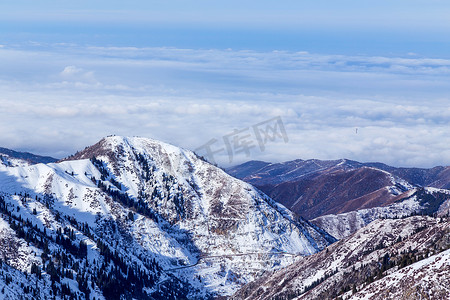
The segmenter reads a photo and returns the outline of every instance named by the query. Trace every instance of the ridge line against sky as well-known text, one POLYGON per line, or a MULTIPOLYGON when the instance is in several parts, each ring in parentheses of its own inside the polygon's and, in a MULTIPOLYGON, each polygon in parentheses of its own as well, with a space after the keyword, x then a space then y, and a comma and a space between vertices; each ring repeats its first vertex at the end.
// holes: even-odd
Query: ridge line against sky
POLYGON ((71 2, 20 0, 1 4, 0 18, 0 146, 63 158, 111 134, 152 137, 193 150, 214 138, 220 140, 235 129, 243 129, 277 116, 282 117, 290 142, 272 142, 263 153, 254 149, 250 156, 236 155, 232 163, 225 154, 219 155, 218 163, 227 165, 253 159, 277 162, 299 158, 337 159, 346 158, 362 161, 380 161, 391 165, 428 167, 450 164, 449 136, 450 48, 450 3, 443 1, 316 1, 245 2, 231 1, 131 1, 126 5, 118 1, 87 1, 71 2))

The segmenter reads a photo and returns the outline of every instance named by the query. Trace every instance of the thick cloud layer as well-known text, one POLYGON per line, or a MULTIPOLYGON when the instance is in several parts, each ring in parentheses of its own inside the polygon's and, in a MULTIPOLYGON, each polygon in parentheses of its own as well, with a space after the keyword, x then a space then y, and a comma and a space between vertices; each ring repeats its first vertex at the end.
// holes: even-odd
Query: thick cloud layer
POLYGON ((168 48, 83 47, 76 45, 53 45, 7 46, 0 47, 0 146, 60 157, 66 156, 110 134, 147 136, 195 150, 214 138, 223 143, 223 136, 278 116, 282 118, 289 140, 286 144, 281 138, 268 142, 263 152, 257 147, 253 147, 249 156, 236 152, 231 163, 225 150, 215 157, 221 165, 233 164, 250 159, 278 161, 300 158, 334 159, 343 157, 363 161, 379 161, 398 166, 429 166, 450 164, 450 141, 449 124, 450 60, 422 57, 412 54, 402 57, 383 57, 328 55, 300 52, 271 51, 265 52, 226 50, 200 50, 168 48))

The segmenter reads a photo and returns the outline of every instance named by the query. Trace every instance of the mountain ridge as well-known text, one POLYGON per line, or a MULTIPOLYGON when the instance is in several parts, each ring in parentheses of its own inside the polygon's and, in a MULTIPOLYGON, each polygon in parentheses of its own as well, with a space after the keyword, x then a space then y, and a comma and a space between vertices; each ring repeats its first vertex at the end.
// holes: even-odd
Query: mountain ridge
POLYGON ((52 157, 46 156, 42 156, 27 152, 22 152, 16 151, 9 149, 0 147, 0 157, 1 159, 5 164, 8 159, 8 157, 14 159, 22 160, 27 162, 31 164, 44 163, 52 163, 58 161, 58 159, 52 157))
POLYGON ((325 251, 306 257, 279 271, 269 272, 253 282, 246 285, 230 298, 242 300, 249 299, 255 300, 272 299, 396 299, 421 299, 424 293, 432 299, 445 299, 444 295, 448 295, 448 290, 444 287, 448 286, 450 270, 446 266, 450 260, 449 220, 418 216, 401 219, 379 219, 342 240, 328 247, 325 251), (441 278, 442 284, 433 284, 434 278, 441 278), (420 270, 422 275, 415 276, 413 270, 420 270), (401 286, 395 286, 396 282, 401 282, 401 286), (423 265, 430 266, 429 272, 423 265), (389 281, 396 278, 394 284, 389 281))
POLYGON ((366 209, 386 205, 393 202, 400 194, 428 183, 437 188, 450 188, 450 167, 437 167, 429 169, 411 168, 397 168, 378 163, 362 163, 345 159, 324 161, 318 160, 298 160, 274 164, 258 161, 252 161, 227 169, 227 172, 252 184, 274 199, 298 214, 308 219, 313 219, 324 215, 345 213, 359 209, 366 209))
MULTIPOLYGON (((316 226, 300 218, 250 185, 232 177, 220 169, 198 158, 193 152, 151 139, 110 136, 68 158, 56 163, 19 166, 0 165, 0 190, 5 228, 8 237, 15 236, 20 243, 33 245, 26 250, 32 257, 36 256, 34 271, 38 268, 42 270, 46 284, 53 286, 52 295, 61 296, 68 289, 59 282, 71 282, 70 275, 79 281, 68 290, 79 295, 95 294, 99 298, 116 299, 111 295, 132 294, 133 290, 126 274, 147 274, 148 281, 137 281, 144 294, 157 299, 202 298, 230 295, 245 283, 254 279, 267 269, 276 269, 288 265, 303 256, 316 253, 336 240, 316 226), (63 252, 70 263, 49 263, 58 260, 63 252), (17 225, 23 223, 24 233, 17 225), (87 254, 79 258, 79 251, 87 254)), ((21 271, 30 272, 29 266, 19 265, 21 271)))
MULTIPOLYGON (((235 178, 198 157, 194 152, 155 140, 139 137, 109 136, 67 158, 54 163, 36 164, 9 158, 8 163, 0 163, 0 255, 0 291, 4 290, 6 299, 15 299, 20 295, 25 299, 74 298, 85 299, 209 299, 230 297, 234 299, 264 299, 297 297, 308 299, 333 297, 354 298, 374 297, 374 292, 386 295, 382 287, 397 282, 408 292, 415 289, 422 291, 429 285, 428 281, 411 285, 407 282, 419 274, 433 278, 446 272, 437 260, 449 261, 444 248, 450 245, 448 214, 450 207, 450 190, 420 187, 384 170, 347 160, 325 161, 316 160, 288 162, 280 169, 263 162, 246 164, 239 174, 266 168, 268 174, 254 177, 269 182, 273 176, 284 189, 283 181, 300 177, 317 190, 309 194, 354 197, 349 201, 320 206, 325 211, 347 209, 351 211, 335 215, 324 215, 310 221, 298 215, 248 183, 235 178), (417 213, 429 213, 435 217, 409 216, 417 213), (340 184, 338 189, 329 189, 329 183, 340 184), (380 189, 389 195, 386 200, 378 193, 380 189)), ((442 289, 431 289, 435 295, 441 295, 442 289)))

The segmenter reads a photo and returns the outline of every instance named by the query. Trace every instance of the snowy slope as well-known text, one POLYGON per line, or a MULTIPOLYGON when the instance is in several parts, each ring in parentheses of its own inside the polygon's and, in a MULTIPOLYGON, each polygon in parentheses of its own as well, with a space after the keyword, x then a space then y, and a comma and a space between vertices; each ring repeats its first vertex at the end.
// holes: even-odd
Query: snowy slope
MULTIPOLYGON (((214 258, 216 262, 209 267, 204 264, 182 271, 202 274, 204 284, 223 293, 230 294, 238 285, 253 279, 255 274, 270 267, 270 260, 275 266, 284 265, 293 261, 291 256, 274 256, 269 259, 269 263, 256 257, 255 253, 264 254, 272 252, 283 252, 306 255, 314 253, 323 248, 329 243, 322 233, 305 223, 301 224, 295 221, 291 213, 262 194, 249 185, 228 175, 221 170, 201 160, 194 153, 158 141, 142 138, 110 137, 78 154, 76 158, 86 158, 93 155, 98 159, 105 162, 114 178, 123 185, 122 189, 134 198, 142 197, 155 212, 170 223, 170 230, 175 229, 175 234, 180 236, 180 232, 188 232, 190 237, 181 237, 183 249, 189 249, 188 256, 179 258, 187 265, 197 264, 200 257, 208 257, 241 254, 252 254, 248 256, 234 256, 232 261, 224 257, 217 263, 218 258, 214 258), (227 279, 234 273, 232 283, 227 279), (219 262, 222 267, 217 269, 219 262)), ((188 273, 187 277, 194 276, 188 273)))
POLYGON ((31 163, 25 160, 12 157, 8 155, 0 153, 0 165, 9 166, 9 167, 20 166, 27 166, 31 164, 31 163))
POLYGON ((19 160, 26 163, 26 164, 47 163, 55 162, 58 160, 56 159, 51 157, 41 156, 26 152, 20 152, 0 147, 0 160, 19 160))
MULTIPOLYGON (((300 256, 316 253, 334 241, 332 237, 304 220, 295 218, 288 210, 249 185, 228 175, 221 170, 199 159, 194 153, 154 140, 142 138, 128 138, 113 136, 104 139, 62 162, 46 164, 0 164, 0 193, 4 202, 4 221, 13 216, 13 224, 4 227, 12 237, 11 227, 20 232, 15 224, 28 220, 26 231, 44 237, 50 244, 49 257, 58 257, 60 251, 64 251, 60 236, 70 237, 75 246, 83 242, 88 245, 87 258, 79 258, 77 252, 69 258, 74 269, 79 265, 87 265, 82 271, 71 270, 92 284, 91 296, 102 290, 115 290, 97 278, 102 268, 122 268, 117 276, 127 276, 126 266, 133 266, 132 271, 152 274, 150 282, 142 283, 146 292, 168 298, 175 297, 176 292, 193 297, 205 297, 209 295, 229 295, 264 271, 277 269, 298 260, 300 256), (111 260, 108 248, 114 250, 112 254, 118 260, 111 260), (60 233, 67 229, 75 234, 60 233)), ((50 262, 38 259, 43 270, 50 262)), ((38 258, 42 252, 42 247, 34 250, 38 258)), ((20 266, 11 265, 20 270, 20 266)))
MULTIPOLYGON (((44 264, 41 260, 44 251, 32 244, 28 243, 22 238, 18 237, 16 233, 5 220, 0 219, 0 251, 2 258, 0 265, 0 299, 53 299, 63 299, 62 294, 55 294, 53 289, 57 284, 53 283, 49 274, 45 270, 44 264), (41 272, 40 276, 33 272, 33 265, 37 266, 41 272)), ((71 292, 73 297, 80 297, 84 299, 85 294, 80 291, 79 286, 75 278, 63 278, 59 283, 59 287, 64 286, 70 286, 71 292)), ((104 299, 98 288, 93 288, 90 298, 104 299)), ((53 251, 64 251, 64 249, 54 244, 50 246, 53 251)), ((64 294, 69 297, 69 292, 64 294)))
POLYGON ((337 239, 341 239, 348 236, 373 221, 380 218, 396 218, 409 216, 413 214, 431 214, 435 213, 442 214, 447 213, 450 201, 450 190, 432 188, 414 188, 400 195, 394 203, 389 205, 366 209, 362 209, 341 214, 321 216, 310 221, 320 227, 337 239))
MULTIPOLYGON (((449 252, 444 250, 450 248, 450 241, 449 237, 450 225, 449 219, 437 219, 430 217, 413 216, 408 218, 392 220, 388 219, 375 221, 351 235, 330 246, 326 250, 303 259, 284 269, 267 274, 255 281, 246 285, 234 295, 231 299, 333 299, 339 297, 349 298, 352 294, 352 289, 360 295, 360 299, 367 299, 371 295, 383 295, 391 299, 420 299, 419 297, 399 298, 389 296, 389 287, 397 288, 396 295, 401 295, 418 286, 422 292, 431 281, 422 277, 428 276, 430 280, 448 274, 448 268, 449 252), (397 281, 403 285, 394 285, 397 281)), ((435 285, 434 295, 445 293, 447 285, 435 285)), ((448 282, 447 278, 441 278, 442 283, 448 282)), ((436 297, 430 299, 447 299, 436 297)), ((373 299, 381 299, 384 297, 376 297, 373 299)))
POLYGON ((18 270, 11 267, 6 264, 1 264, 0 269, 0 299, 10 300, 23 299, 31 300, 34 299, 51 299, 52 297, 50 293, 50 280, 43 279, 39 280, 36 275, 26 275, 18 270), (34 288, 37 286, 41 287, 37 289, 34 288))
POLYGON ((365 299, 369 300, 382 299, 448 299, 450 296, 450 249, 443 252, 429 257, 404 268, 396 271, 381 279, 365 287, 360 291, 351 296, 349 292, 344 299, 365 299))

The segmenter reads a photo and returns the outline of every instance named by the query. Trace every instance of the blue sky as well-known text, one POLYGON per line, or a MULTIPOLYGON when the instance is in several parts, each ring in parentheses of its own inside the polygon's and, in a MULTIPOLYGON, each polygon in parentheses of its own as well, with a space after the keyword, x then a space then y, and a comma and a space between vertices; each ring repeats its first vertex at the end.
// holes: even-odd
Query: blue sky
MULTIPOLYGON (((263 152, 254 150, 250 156, 237 155, 232 164, 251 159, 276 161, 300 158, 338 159, 343 157, 363 161, 380 161, 399 166, 449 165, 450 81, 450 3, 443 1, 128 1, 19 1, 0 4, 0 110, 3 114, 0 124, 0 146, 62 157, 95 142, 103 136, 111 134, 148 136, 193 149, 214 138, 219 139, 235 129, 241 129, 280 115, 286 127, 290 142, 274 142, 263 152)), ((225 154, 218 158, 219 163, 230 164, 225 154)))
POLYGON ((42 41, 121 46, 164 46, 198 48, 221 48, 279 50, 304 50, 325 53, 382 54, 405 54, 413 50, 423 55, 448 55, 444 47, 450 45, 450 23, 449 19, 450 5, 445 1, 300 1, 175 1, 84 1, 19 1, 1 3, 0 23, 4 29, 0 34, 4 39, 16 42, 38 39, 42 41))

